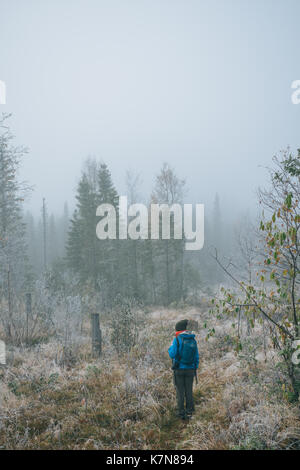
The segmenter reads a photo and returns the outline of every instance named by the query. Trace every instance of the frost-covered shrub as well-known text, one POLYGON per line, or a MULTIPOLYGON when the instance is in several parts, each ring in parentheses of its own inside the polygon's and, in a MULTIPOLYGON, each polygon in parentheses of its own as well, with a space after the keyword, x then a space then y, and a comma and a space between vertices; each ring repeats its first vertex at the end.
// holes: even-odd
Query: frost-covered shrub
POLYGON ((118 354, 129 352, 132 347, 137 343, 139 335, 140 328, 144 325, 145 317, 142 311, 138 307, 137 302, 133 299, 123 298, 119 297, 116 301, 115 307, 111 315, 110 322, 110 326, 112 331, 111 336, 111 341, 118 354))

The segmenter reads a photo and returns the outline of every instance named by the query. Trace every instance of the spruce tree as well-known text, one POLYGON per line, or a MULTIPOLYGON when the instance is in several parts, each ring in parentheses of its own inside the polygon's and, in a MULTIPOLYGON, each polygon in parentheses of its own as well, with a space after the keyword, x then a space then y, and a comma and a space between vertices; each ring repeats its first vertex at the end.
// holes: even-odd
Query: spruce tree
MULTIPOLYGON (((117 236, 116 240, 112 240, 108 239, 104 240, 97 240, 97 252, 99 263, 99 276, 98 274, 99 286, 102 291, 103 302, 105 306, 111 306, 113 298, 122 291, 122 284, 124 280, 120 267, 121 257, 121 250, 123 247, 118 239, 118 223, 117 225, 117 236)), ((117 219, 118 221, 118 194, 114 186, 110 172, 106 164, 102 163, 98 171, 97 204, 110 204, 115 207, 117 219)))
POLYGON ((80 180, 78 186, 76 198, 77 202, 76 209, 70 222, 70 226, 66 250, 67 254, 67 260, 69 267, 80 276, 81 281, 87 282, 92 281, 94 288, 100 291, 105 305, 110 304, 110 297, 119 291, 120 277, 118 273, 118 263, 119 245, 118 240, 99 240, 96 235, 96 226, 100 219, 96 215, 96 210, 98 205, 106 203, 112 204, 118 212, 118 195, 112 181, 111 175, 108 168, 105 164, 98 165, 96 160, 87 160, 80 180))
POLYGON ((71 220, 68 240, 67 245, 67 258, 69 266, 77 272, 82 280, 86 280, 91 279, 95 280, 97 276, 97 264, 96 241, 96 193, 89 179, 86 171, 84 171, 78 185, 77 193, 76 197, 77 201, 77 207, 71 220))
POLYGON ((25 227, 23 218, 21 205, 24 197, 24 193, 27 188, 17 180, 17 172, 22 158, 25 152, 25 148, 13 146, 13 137, 7 125, 7 121, 8 115, 3 115, 0 121, 0 297, 5 298, 8 306, 8 315, 5 321, 5 325, 7 336, 10 337, 13 318, 15 296, 18 295, 26 289, 31 281, 31 271, 28 264, 26 240, 25 227))

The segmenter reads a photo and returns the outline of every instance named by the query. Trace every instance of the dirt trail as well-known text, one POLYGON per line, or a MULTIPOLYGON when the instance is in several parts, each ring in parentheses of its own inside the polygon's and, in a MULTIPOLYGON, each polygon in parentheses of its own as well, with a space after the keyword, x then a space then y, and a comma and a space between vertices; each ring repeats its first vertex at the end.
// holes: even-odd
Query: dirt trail
MULTIPOLYGON (((206 416, 205 407, 206 400, 203 395, 201 380, 201 373, 198 372, 198 385, 194 380, 194 394, 195 412, 192 418, 188 420, 182 420, 176 416, 175 410, 176 404, 175 399, 172 405, 174 408, 174 412, 167 419, 162 421, 160 440, 161 448, 167 450, 182 449, 186 448, 185 442, 192 440, 194 432, 193 428, 196 422, 197 423, 202 420, 205 427, 206 416)), ((149 313, 151 317, 154 321, 160 321, 163 327, 170 325, 170 330, 174 328, 176 322, 184 318, 200 321, 201 317, 200 309, 192 308, 184 312, 173 309, 167 309, 161 308, 149 313)), ((170 344, 173 338, 173 332, 170 331, 170 344)), ((202 337, 203 333, 199 332, 196 337, 202 337)), ((172 380, 172 373, 170 370, 170 380, 172 380)))

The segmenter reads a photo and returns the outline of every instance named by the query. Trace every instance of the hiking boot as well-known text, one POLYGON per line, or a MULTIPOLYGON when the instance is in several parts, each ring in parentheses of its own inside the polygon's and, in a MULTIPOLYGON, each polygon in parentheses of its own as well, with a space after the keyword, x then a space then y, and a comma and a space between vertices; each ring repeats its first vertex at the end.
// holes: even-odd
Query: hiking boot
POLYGON ((187 412, 186 410, 186 415, 188 419, 191 419, 193 415, 194 411, 195 410, 188 410, 187 412))

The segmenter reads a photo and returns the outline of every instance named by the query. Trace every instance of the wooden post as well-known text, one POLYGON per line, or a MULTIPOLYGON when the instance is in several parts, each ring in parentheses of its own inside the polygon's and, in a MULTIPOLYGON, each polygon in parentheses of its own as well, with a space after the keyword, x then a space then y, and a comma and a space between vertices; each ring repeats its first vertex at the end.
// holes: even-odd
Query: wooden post
POLYGON ((8 310, 9 316, 7 328, 7 334, 10 339, 12 335, 12 301, 10 275, 10 266, 8 267, 7 278, 8 296, 8 310))
POLYGON ((43 246, 44 264, 44 268, 45 272, 47 268, 47 226, 46 228, 47 222, 47 216, 45 198, 43 198, 43 199, 42 215, 43 219, 43 246))
POLYGON ((94 313, 92 314, 91 315, 92 337, 92 354, 94 358, 99 357, 100 357, 102 348, 102 343, 101 332, 99 324, 99 314, 95 313, 94 313))
POLYGON ((4 341, 0 340, 0 366, 5 366, 6 364, 6 346, 4 341))
POLYGON ((26 296, 26 342, 28 345, 29 337, 29 316, 31 316, 32 310, 32 300, 31 293, 27 293, 26 296))

